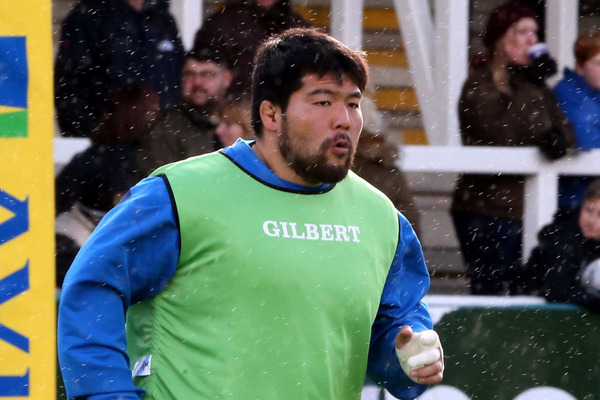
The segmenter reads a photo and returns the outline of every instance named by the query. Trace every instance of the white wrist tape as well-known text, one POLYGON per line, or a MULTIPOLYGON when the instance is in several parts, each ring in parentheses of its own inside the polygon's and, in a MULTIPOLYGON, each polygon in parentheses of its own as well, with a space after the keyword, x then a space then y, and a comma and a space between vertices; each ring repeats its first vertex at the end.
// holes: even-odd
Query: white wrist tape
POLYGON ((421 368, 434 362, 442 357, 441 346, 437 333, 431 329, 423 332, 414 333, 410 341, 402 348, 396 348, 396 354, 403 370, 408 377, 411 370, 421 368))

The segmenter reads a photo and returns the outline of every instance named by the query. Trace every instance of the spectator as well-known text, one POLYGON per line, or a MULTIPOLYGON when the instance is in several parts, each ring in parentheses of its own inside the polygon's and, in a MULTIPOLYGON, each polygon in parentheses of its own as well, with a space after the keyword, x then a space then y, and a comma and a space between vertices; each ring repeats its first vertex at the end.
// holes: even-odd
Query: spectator
POLYGON ((142 143, 138 159, 141 177, 144 177, 161 165, 213 151, 221 147, 219 140, 215 133, 222 105, 225 100, 227 90, 232 80, 232 73, 228 66, 227 61, 220 51, 205 47, 186 54, 182 75, 182 102, 175 108, 166 113, 163 119, 157 123, 151 132, 142 143))
MULTIPOLYGON (((483 34, 483 40, 490 54, 487 63, 473 69, 463 87, 459 105, 460 126, 463 144, 471 146, 538 146, 546 160, 553 160, 564 156, 573 143, 574 135, 557 103, 552 91, 545 85, 545 79, 556 71, 556 63, 546 54, 532 60, 528 53, 537 42, 538 25, 533 11, 519 2, 511 1, 500 6, 492 11, 483 34)), ((485 175, 465 174, 460 176, 453 195, 452 216, 471 284, 471 293, 476 294, 498 295, 514 290, 514 282, 517 276, 521 260, 524 177, 516 175, 494 174, 485 175)))
POLYGON ((57 214, 68 211, 75 203, 79 202, 92 209, 104 210, 110 201, 103 198, 90 195, 98 189, 110 194, 108 189, 99 187, 103 185, 104 179, 110 180, 106 185, 110 186, 110 182, 114 182, 114 175, 128 182, 131 175, 137 174, 137 164, 136 157, 140 140, 148 133, 160 112, 159 96, 151 86, 135 84, 125 86, 114 93, 109 103, 105 105, 105 110, 96 128, 92 130, 90 136, 92 144, 88 149, 74 156, 72 160, 66 165, 56 178, 55 200, 57 214))
POLYGON ((114 91, 126 84, 143 83, 151 85, 159 93, 162 111, 178 103, 181 68, 183 60, 183 47, 173 18, 168 11, 168 0, 80 0, 69 14, 62 25, 61 36, 55 67, 55 102, 58 121, 62 136, 86 137, 96 124, 105 104, 114 91))
MULTIPOLYGON (((576 63, 575 70, 565 69, 563 78, 553 90, 560 105, 566 116, 572 124, 576 135, 576 149, 582 151, 600 148, 600 125, 598 121, 600 114, 600 31, 596 30, 583 33, 577 39, 574 48, 576 63)), ((565 176, 559 178, 559 207, 564 210, 573 209, 578 209, 581 205, 583 194, 593 178, 584 176, 565 176)))
POLYGON ((580 209, 559 210, 556 214, 552 223, 543 228, 538 235, 538 244, 527 263, 528 280, 527 284, 533 292, 537 292, 551 302, 567 302, 576 304, 600 312, 600 179, 596 179, 589 186, 583 197, 583 202, 580 209))
POLYGON ((215 47, 225 52, 234 71, 234 78, 230 93, 235 97, 249 94, 251 90, 251 78, 253 67, 253 59, 259 44, 271 35, 295 27, 307 27, 311 25, 294 11, 290 0, 227 0, 223 9, 218 11, 207 17, 195 38, 194 48, 208 46, 215 47))
POLYGON ((57 287, 61 287, 65 275, 79 249, 90 235, 100 220, 137 181, 136 161, 137 143, 147 133, 160 111, 159 97, 152 87, 141 85, 127 85, 117 91, 107 105, 98 125, 91 133, 92 146, 74 157, 56 177, 56 207, 58 215, 55 222, 56 242, 57 287))
MULTIPOLYGON (((56 268, 56 287, 61 288, 66 273, 80 249, 107 212, 116 205, 122 196, 137 182, 136 176, 126 165, 126 169, 114 168, 98 168, 98 172, 92 172, 86 179, 80 192, 80 197, 69 210, 61 213, 56 217, 55 224, 56 268)), ((102 153, 112 155, 103 161, 109 166, 114 160, 114 153, 102 153)), ((123 159, 117 159, 117 165, 123 165, 123 159)), ((95 161, 99 161, 99 157, 94 157, 95 161)))
POLYGON ((220 142, 224 147, 232 145, 239 138, 246 139, 250 139, 254 138, 254 135, 251 124, 251 103, 247 100, 240 101, 233 101, 228 103, 223 107, 221 119, 217 128, 216 133, 220 142))
POLYGON ((378 111, 375 104, 371 98, 365 97, 361 103, 364 120, 364 124, 357 148, 352 170, 387 195, 395 206, 410 222, 419 237, 419 216, 414 202, 414 198, 405 176, 396 164, 399 156, 397 147, 388 142, 385 132, 386 128, 385 123, 378 111))

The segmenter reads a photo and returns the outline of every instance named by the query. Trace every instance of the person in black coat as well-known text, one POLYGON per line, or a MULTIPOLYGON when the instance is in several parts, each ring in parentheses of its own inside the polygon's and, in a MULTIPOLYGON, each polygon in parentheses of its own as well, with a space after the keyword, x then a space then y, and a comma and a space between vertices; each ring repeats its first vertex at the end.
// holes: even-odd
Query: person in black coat
POLYGON ((169 13, 169 0, 80 0, 68 14, 62 25, 60 42, 55 64, 55 107, 61 135, 72 137, 86 137, 97 124, 104 107, 115 91, 127 84, 141 83, 151 85, 160 97, 162 111, 172 108, 180 101, 180 86, 184 52, 174 17, 169 13))
POLYGON ((550 302, 564 302, 573 303, 587 308, 593 311, 600 312, 600 179, 596 179, 589 187, 584 196, 583 202, 580 210, 570 210, 557 212, 552 223, 544 227, 538 234, 538 244, 534 249, 525 269, 527 276, 522 285, 526 292, 543 296, 550 302))
POLYGON ((57 216, 55 221, 56 255, 56 287, 60 288, 66 273, 80 248, 87 239, 101 219, 138 180, 137 156, 139 152, 139 142, 150 130, 154 122, 160 114, 159 96, 153 88, 147 85, 132 84, 124 86, 116 91, 106 106, 97 126, 90 132, 91 146, 74 157, 60 172, 55 180, 55 204, 57 216))

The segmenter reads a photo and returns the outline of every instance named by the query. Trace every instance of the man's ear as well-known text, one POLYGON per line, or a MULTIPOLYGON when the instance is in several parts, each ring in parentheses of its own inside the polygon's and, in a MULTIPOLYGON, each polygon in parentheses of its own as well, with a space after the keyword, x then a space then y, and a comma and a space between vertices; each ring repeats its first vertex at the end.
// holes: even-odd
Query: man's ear
POLYGON ((233 74, 231 70, 227 69, 224 72, 224 79, 226 87, 229 88, 232 82, 233 78, 233 74))
POLYGON ((584 74, 583 64, 577 63, 576 62, 575 71, 578 75, 583 76, 584 74))
POLYGON ((260 111, 261 120, 263 127, 265 131, 276 132, 279 130, 279 125, 281 120, 281 116, 280 107, 275 105, 271 102, 265 99, 261 104, 259 109, 260 111))

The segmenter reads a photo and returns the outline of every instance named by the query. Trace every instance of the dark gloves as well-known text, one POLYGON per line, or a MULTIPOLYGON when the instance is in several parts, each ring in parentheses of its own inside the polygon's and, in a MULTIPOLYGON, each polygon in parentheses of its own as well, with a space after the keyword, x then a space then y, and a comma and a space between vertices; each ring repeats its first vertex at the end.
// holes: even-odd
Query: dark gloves
POLYGON ((557 130, 552 129, 545 132, 542 136, 542 140, 539 146, 542 153, 547 159, 552 161, 560 158, 566 155, 568 150, 568 146, 565 137, 561 132, 557 130))
POLYGON ((555 60, 547 53, 541 55, 537 58, 533 60, 531 65, 527 66, 525 69, 525 78, 529 81, 536 85, 543 85, 546 78, 547 78, 553 75, 557 72, 557 64, 555 60))

